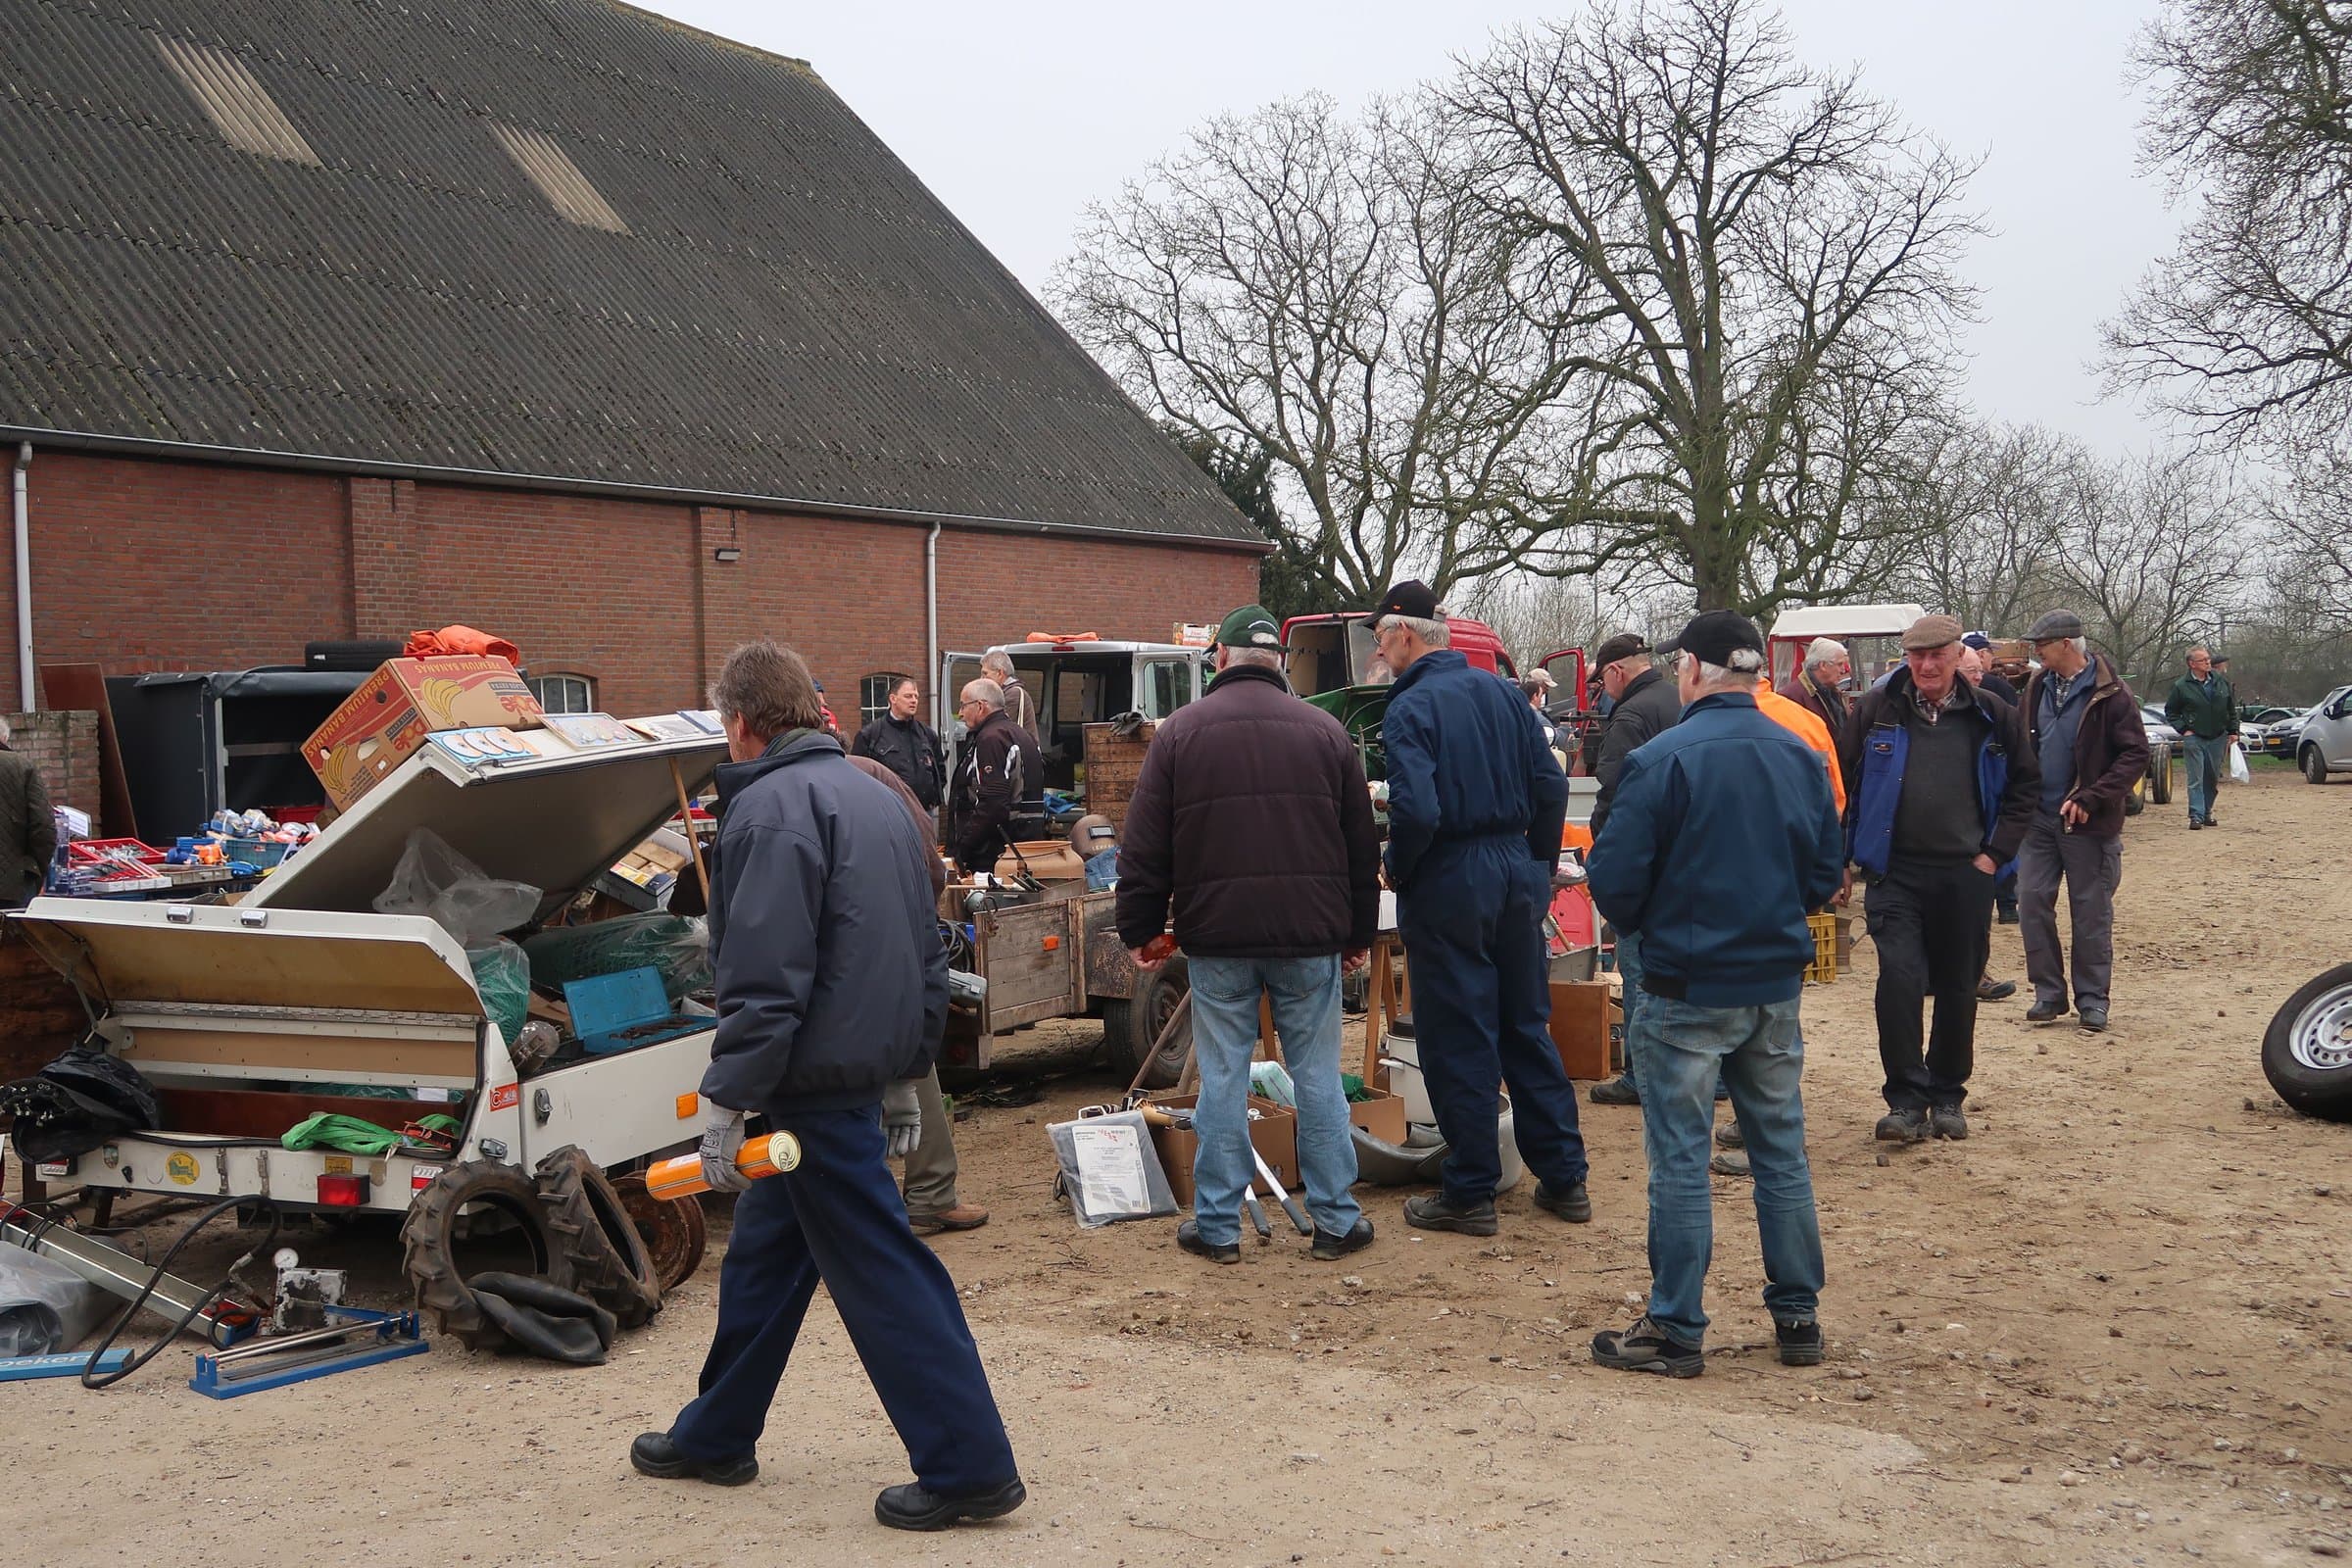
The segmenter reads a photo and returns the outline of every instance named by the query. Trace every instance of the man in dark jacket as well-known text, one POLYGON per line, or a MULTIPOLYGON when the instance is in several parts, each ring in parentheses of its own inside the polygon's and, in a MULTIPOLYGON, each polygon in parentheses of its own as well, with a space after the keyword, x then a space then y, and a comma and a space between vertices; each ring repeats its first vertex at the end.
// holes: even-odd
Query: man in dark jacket
POLYGON ((1816 637, 1806 646, 1799 668, 1776 688, 1777 694, 1802 706, 1822 720, 1834 743, 1839 739, 1850 716, 1851 702, 1843 686, 1851 672, 1850 653, 1843 644, 1827 637, 1816 637))
POLYGON ((0 907, 21 908, 42 890, 57 844, 57 826, 52 803, 36 766, 30 759, 11 749, 12 736, 5 721, 0 719, 0 907))
MULTIPOLYGON (((1675 681, 1653 664, 1651 647, 1636 633, 1622 631, 1603 642, 1594 652, 1603 693, 1611 702, 1600 754, 1592 771, 1599 784, 1589 825, 1596 839, 1613 808, 1615 787, 1627 759, 1638 748, 1680 721, 1683 706, 1675 681)), ((1614 942, 1614 962, 1621 979, 1626 1038, 1630 1040, 1635 1016, 1645 999, 1641 986, 1642 972, 1639 934, 1617 929, 1614 942)), ((1589 1093, 1593 1103, 1635 1105, 1641 1103, 1638 1074, 1630 1049, 1618 1078, 1594 1084, 1589 1093)))
POLYGON ((1930 614, 1904 632, 1905 664, 1858 700, 1839 756, 1848 790, 1848 854, 1869 882, 1865 920, 1880 957, 1875 1009, 1889 1113, 1875 1128, 1879 1139, 1913 1143, 1926 1137, 1966 1138, 1968 1128, 1961 1108, 1973 1064, 1977 990, 1988 954, 1995 879, 2017 853, 2034 812, 2040 778, 2018 712, 1958 676, 1962 625, 1950 615, 1930 614), (1934 997, 1934 1027, 1922 1055, 1923 1006, 1934 997))
POLYGON ((912 677, 899 676, 889 694, 887 711, 859 731, 851 750, 853 756, 871 758, 885 766, 905 784, 925 811, 935 810, 940 804, 945 776, 943 754, 937 734, 919 718, 920 686, 912 677))
POLYGON ((2224 777, 2228 774, 2229 751, 2241 729, 2233 689, 2226 676, 2214 668, 2209 650, 2199 645, 2186 654, 2187 672, 2173 685, 2165 705, 2165 718, 2182 735, 2186 761, 2189 824, 2192 830, 2217 825, 2212 809, 2224 777))
POLYGON ((1177 1230, 1180 1247, 1222 1263, 1238 1263, 1242 1199, 1254 1171, 1247 1118, 1250 1065, 1258 1031, 1260 995, 1267 995, 1297 1099, 1298 1157, 1317 1259, 1332 1260, 1370 1245, 1374 1230, 1349 1192, 1356 1170, 1348 1107, 1341 1079, 1341 973, 1360 963, 1374 941, 1379 906, 1378 844, 1369 792, 1355 747, 1339 720, 1291 695, 1282 674, 1279 626, 1269 612, 1254 605, 1235 611, 1220 624, 1209 691, 1157 725, 1129 805, 1118 853, 1117 925, 1139 967, 1152 970, 1161 961, 1144 952, 1173 917, 1176 941, 1187 956, 1200 1095, 1196 1108, 1195 1217, 1177 1230))
POLYGON ((1840 891, 1844 834, 1820 755, 1757 708, 1764 640, 1745 618, 1720 610, 1696 616, 1681 634, 1678 693, 1689 705, 1676 728, 1633 754, 1620 776, 1619 809, 1592 851, 1590 885, 1598 908, 1621 933, 1641 933, 1648 1000, 1629 1028, 1632 1049, 1645 1060, 1643 1118, 1649 1164, 1649 1259, 1654 1278, 1647 1312, 1631 1330, 1595 1337, 1595 1361, 1617 1368, 1693 1377, 1703 1369, 1703 1289, 1713 1239, 1707 1161, 1714 1089, 1727 1082, 1749 1156, 1771 1312, 1784 1364, 1819 1364, 1823 1353, 1816 1312, 1825 1270, 1802 1124, 1799 993, 1814 947, 1806 917, 1840 891))
POLYGON ((2028 678, 2022 706, 2040 772, 2037 809, 2017 858, 2023 944, 2034 1000, 2027 1018, 2036 1022, 2054 1020, 2069 1010, 2067 964, 2054 914, 2061 878, 2068 892, 2073 939, 2073 998, 2082 1028, 2097 1033, 2107 1029, 2112 976, 2113 899, 2121 877, 2126 800, 2149 766, 2149 749, 2138 702, 2104 656, 2089 654, 2079 615, 2057 610, 2038 618, 2030 633, 2042 667, 2028 678))
POLYGON ((912 1232, 885 1159, 914 1144, 918 1127, 877 1108, 893 1086, 926 1071, 948 1005, 947 968, 920 833, 887 788, 856 771, 828 733, 808 668, 793 652, 766 641, 735 649, 711 691, 735 761, 717 770, 720 823, 709 916, 717 1004, 702 1151, 703 1177, 715 1189, 741 1192, 721 1276, 716 1329, 695 1397, 667 1430, 639 1436, 631 1460, 645 1474, 740 1486, 758 1475, 755 1448, 815 1286, 826 1285, 869 1378, 907 1449, 918 1480, 883 1491, 874 1507, 883 1524, 921 1531, 1010 1512, 1026 1495, 951 1276, 912 1232), (798 1165, 756 1183, 736 1169, 748 1113, 799 1141, 798 1165))
POLYGON ((952 845, 958 863, 965 870, 990 870, 1014 838, 1007 826, 1024 804, 1043 800, 1042 760, 1034 735, 1014 724, 1004 710, 1004 692, 995 681, 984 678, 967 683, 962 690, 959 712, 967 728, 950 803, 952 845))
POLYGON ((1574 1095, 1549 1035, 1548 960, 1542 930, 1565 821, 1567 783, 1558 761, 1543 744, 1532 710, 1508 681, 1470 666, 1449 645, 1449 628, 1428 587, 1409 581, 1391 588, 1372 616, 1381 655, 1398 672, 1383 717, 1390 821, 1388 871, 1409 958, 1421 1067, 1446 1150, 1440 1194, 1408 1200, 1404 1217, 1417 1227, 1491 1236, 1498 1230, 1493 1196, 1499 1178, 1497 1079, 1510 1088, 1517 1147, 1539 1178, 1535 1202, 1573 1224, 1591 1219, 1588 1167, 1574 1095))

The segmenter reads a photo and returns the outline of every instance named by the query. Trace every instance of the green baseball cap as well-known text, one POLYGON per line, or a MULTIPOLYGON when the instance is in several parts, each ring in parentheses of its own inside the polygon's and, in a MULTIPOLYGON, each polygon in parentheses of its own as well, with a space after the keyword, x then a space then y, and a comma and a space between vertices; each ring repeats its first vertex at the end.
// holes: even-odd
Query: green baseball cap
POLYGON ((1219 625, 1215 641, 1218 646, 1270 651, 1288 651, 1281 639, 1279 624, 1267 610, 1257 605, 1249 605, 1231 612, 1219 625))

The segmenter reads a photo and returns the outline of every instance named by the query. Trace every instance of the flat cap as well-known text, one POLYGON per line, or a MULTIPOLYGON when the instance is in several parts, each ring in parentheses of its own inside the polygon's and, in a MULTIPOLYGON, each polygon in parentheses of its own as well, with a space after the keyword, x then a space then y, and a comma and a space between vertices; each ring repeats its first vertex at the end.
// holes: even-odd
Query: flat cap
POLYGON ((2043 613, 2033 624, 2028 633, 2027 641, 2037 644, 2084 635, 2084 626, 2079 615, 2071 611, 2057 610, 2043 613))
POLYGON ((1630 631, 1622 631, 1607 638, 1594 649, 1592 656, 1592 669, 1599 670, 1618 661, 1633 655, 1651 651, 1649 643, 1640 634, 1630 631))
POLYGON ((1961 641, 1965 629, 1957 617, 1947 614, 1929 614, 1914 622, 1901 637, 1901 648, 1906 652, 1939 649, 1961 641))

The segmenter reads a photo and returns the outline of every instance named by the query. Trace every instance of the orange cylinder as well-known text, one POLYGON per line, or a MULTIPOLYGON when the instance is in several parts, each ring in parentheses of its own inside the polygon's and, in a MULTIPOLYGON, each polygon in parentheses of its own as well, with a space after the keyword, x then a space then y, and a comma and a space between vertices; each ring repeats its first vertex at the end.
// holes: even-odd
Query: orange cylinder
MULTIPOLYGON (((802 1153, 797 1140, 789 1132, 776 1132, 746 1141, 738 1152, 735 1167, 747 1177, 761 1178, 797 1168, 802 1153)), ((703 1176, 700 1155, 688 1154, 655 1162, 646 1172, 648 1194, 660 1200, 674 1200, 698 1195, 710 1190, 703 1176)))

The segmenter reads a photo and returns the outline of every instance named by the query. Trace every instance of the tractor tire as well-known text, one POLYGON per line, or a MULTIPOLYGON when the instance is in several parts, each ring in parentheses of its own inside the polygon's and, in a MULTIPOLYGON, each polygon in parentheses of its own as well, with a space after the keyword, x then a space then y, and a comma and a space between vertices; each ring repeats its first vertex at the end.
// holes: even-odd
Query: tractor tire
POLYGON ((2171 804, 2173 796, 2172 775, 2174 755, 2170 746, 2158 745, 2152 749, 2150 769, 2147 778, 2148 803, 2161 807, 2171 804))
POLYGON ((2299 762, 2306 781, 2314 785, 2326 785, 2328 780, 2328 769, 2319 746, 2306 744, 2302 749, 2299 758, 2299 762))
POLYGON ((639 1231, 664 1294, 674 1290, 696 1272, 707 1251, 707 1214, 698 1195, 670 1200, 655 1198, 647 1189, 644 1175, 637 1172, 613 1183, 623 1205, 639 1231))
POLYGON ((573 1285, 567 1258, 552 1246, 544 1209, 531 1178, 516 1166, 489 1159, 452 1163, 413 1200, 402 1225, 404 1266, 417 1307, 444 1333, 473 1350, 494 1350, 510 1343, 503 1331, 481 1311, 455 1258, 456 1231, 461 1210, 471 1204, 486 1204, 514 1221, 532 1250, 535 1273, 567 1290, 573 1285))
POLYGON ((2276 1012, 2264 1036, 2261 1066, 2273 1088, 2289 1106, 2304 1114, 2336 1122, 2352 1121, 2352 964, 2343 964, 2322 973, 2293 994, 2276 1012))
POLYGON ((1189 1027, 1177 1030, 1166 1046, 1153 1055, 1153 1048, 1190 985, 1187 960, 1180 955, 1169 956, 1155 971, 1136 970, 1134 997, 1103 1002, 1104 1046, 1113 1071, 1132 1081, 1141 1068, 1143 1088, 1166 1088, 1175 1085, 1192 1043, 1189 1027))
POLYGON ((662 1287, 648 1250, 620 1195, 597 1165, 578 1147, 565 1146, 541 1160, 534 1177, 554 1249, 568 1261, 575 1290, 605 1307, 623 1331, 642 1326, 661 1310, 662 1287))

